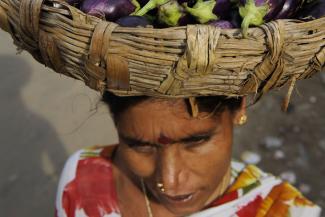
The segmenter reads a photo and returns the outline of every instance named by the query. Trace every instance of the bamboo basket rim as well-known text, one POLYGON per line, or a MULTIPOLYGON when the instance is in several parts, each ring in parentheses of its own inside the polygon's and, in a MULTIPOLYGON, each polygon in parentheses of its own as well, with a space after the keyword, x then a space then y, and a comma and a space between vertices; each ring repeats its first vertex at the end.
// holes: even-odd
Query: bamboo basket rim
POLYGON ((0 5, 0 28, 10 33, 19 49, 28 51, 38 61, 57 72, 83 81, 91 88, 101 92, 108 90, 120 96, 132 96, 143 95, 168 98, 219 95, 234 97, 256 94, 256 100, 272 89, 276 89, 288 84, 287 105, 297 80, 306 79, 321 71, 325 64, 325 17, 309 21, 287 19, 274 21, 249 29, 250 38, 243 38, 240 29, 223 29, 200 24, 166 28, 162 29, 137 27, 138 28, 121 27, 116 24, 85 14, 62 0, 1 0, 0 5))

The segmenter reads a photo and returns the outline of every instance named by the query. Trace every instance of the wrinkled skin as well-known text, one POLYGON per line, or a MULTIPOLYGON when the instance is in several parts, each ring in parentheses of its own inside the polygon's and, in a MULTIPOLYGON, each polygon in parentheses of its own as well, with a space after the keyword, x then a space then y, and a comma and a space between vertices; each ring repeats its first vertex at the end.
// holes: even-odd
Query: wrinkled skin
POLYGON ((199 211, 219 196, 218 187, 229 168, 231 159, 232 139, 233 126, 245 112, 244 106, 234 113, 227 110, 216 116, 207 117, 208 113, 200 112, 198 118, 193 118, 188 112, 183 99, 175 100, 147 100, 127 109, 115 123, 119 134, 120 142, 114 158, 115 170, 115 179, 119 201, 123 216, 148 216, 147 209, 140 182, 142 176, 146 186, 154 216, 158 217, 183 216, 199 211), (169 200, 167 196, 176 196, 192 194, 191 199, 181 203, 169 200), (163 194, 157 186, 158 182, 163 183, 165 190, 163 194))

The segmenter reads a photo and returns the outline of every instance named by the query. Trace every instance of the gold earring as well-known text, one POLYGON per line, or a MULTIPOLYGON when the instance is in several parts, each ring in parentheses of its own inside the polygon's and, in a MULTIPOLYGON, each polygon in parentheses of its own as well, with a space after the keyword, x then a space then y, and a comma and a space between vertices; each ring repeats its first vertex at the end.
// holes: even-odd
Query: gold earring
POLYGON ((248 118, 246 114, 245 114, 241 116, 238 122, 239 125, 243 125, 246 124, 248 118))
POLYGON ((157 183, 157 186, 161 192, 165 192, 165 189, 163 183, 157 183))

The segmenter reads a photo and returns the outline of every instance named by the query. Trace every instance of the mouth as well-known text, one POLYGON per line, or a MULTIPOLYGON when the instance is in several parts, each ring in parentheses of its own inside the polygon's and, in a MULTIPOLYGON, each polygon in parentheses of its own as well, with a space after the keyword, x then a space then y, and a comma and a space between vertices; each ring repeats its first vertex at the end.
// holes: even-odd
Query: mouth
POLYGON ((168 202, 172 204, 179 204, 186 203, 192 200, 195 194, 196 193, 188 193, 190 194, 185 194, 172 196, 170 195, 164 194, 162 195, 164 199, 168 202))

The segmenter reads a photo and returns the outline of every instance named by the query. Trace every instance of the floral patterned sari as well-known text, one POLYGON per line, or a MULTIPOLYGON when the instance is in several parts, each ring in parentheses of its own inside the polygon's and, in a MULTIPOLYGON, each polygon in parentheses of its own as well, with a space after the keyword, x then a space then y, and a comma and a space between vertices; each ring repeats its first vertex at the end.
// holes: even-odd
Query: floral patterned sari
MULTIPOLYGON (((322 209, 308 200, 290 184, 262 171, 255 166, 251 165, 245 165, 234 160, 231 165, 232 169, 232 180, 230 186, 223 196, 212 202, 209 206, 202 210, 189 216, 190 217, 319 217, 322 209)), ((56 217, 121 217, 113 180, 112 165, 110 158, 115 146, 106 146, 104 147, 96 147, 79 151, 69 158, 62 173, 58 189, 56 204, 56 217)))

